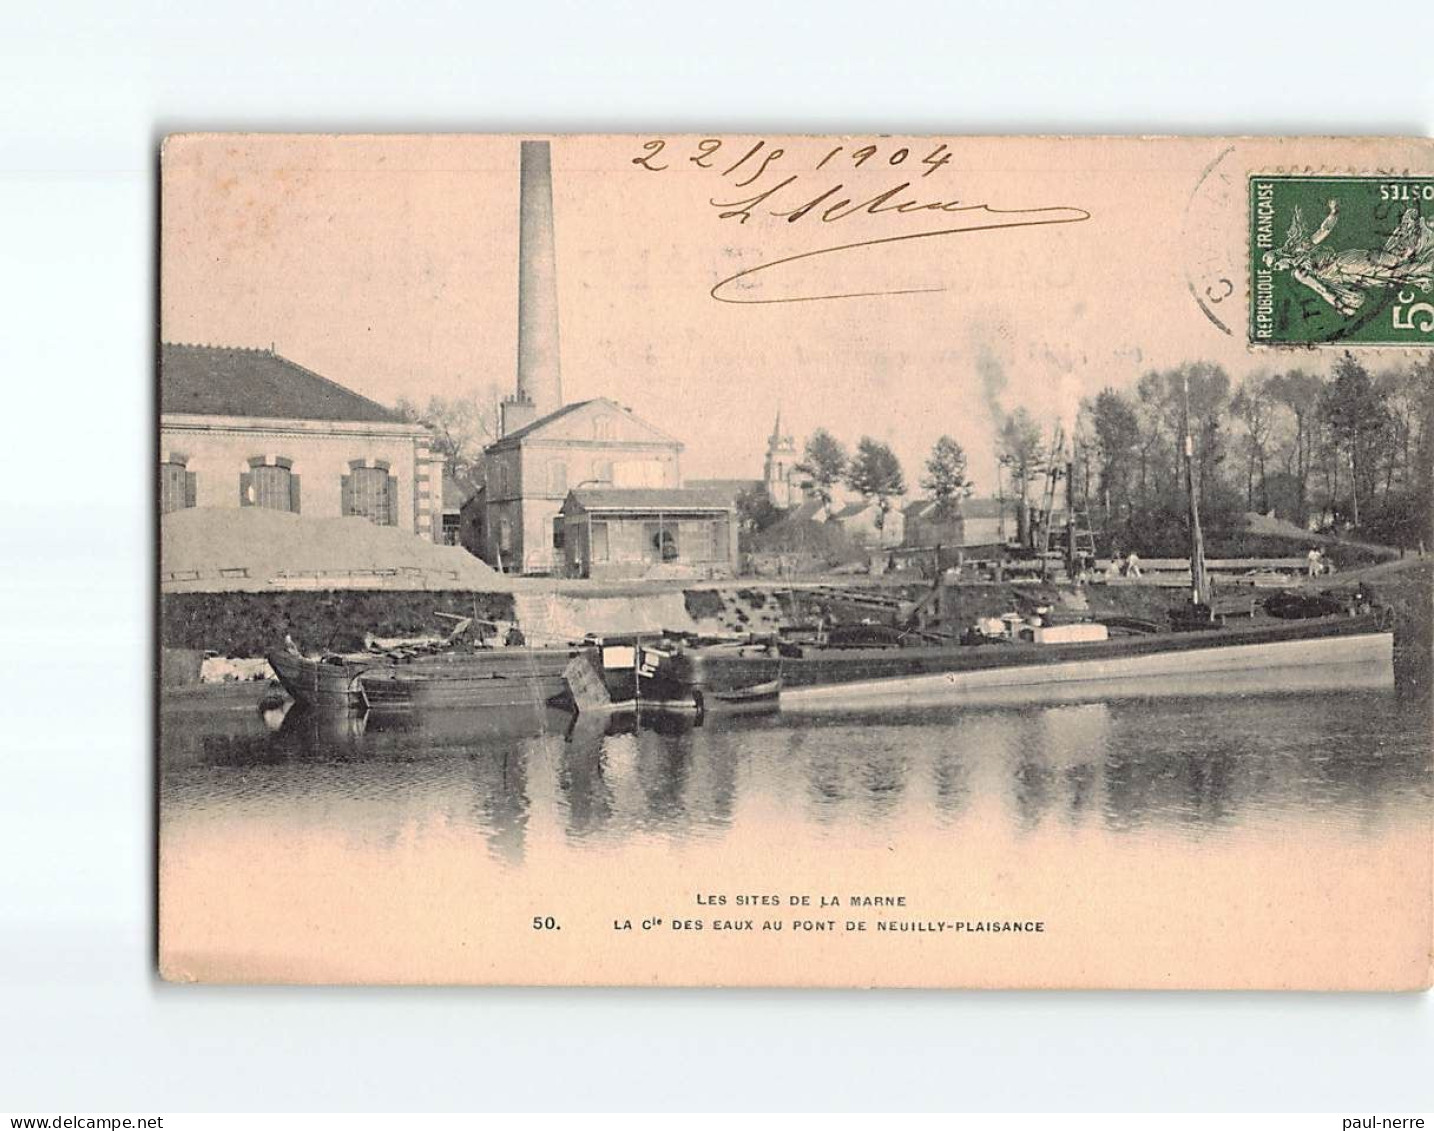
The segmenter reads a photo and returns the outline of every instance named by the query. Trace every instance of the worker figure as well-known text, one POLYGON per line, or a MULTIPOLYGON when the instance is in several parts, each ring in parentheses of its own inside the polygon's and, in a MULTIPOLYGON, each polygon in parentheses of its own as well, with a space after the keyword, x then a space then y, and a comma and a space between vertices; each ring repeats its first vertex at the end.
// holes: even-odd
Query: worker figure
POLYGON ((1317 577, 1322 571, 1322 552, 1316 547, 1312 547, 1308 552, 1307 556, 1308 568, 1308 576, 1312 578, 1317 577))
POLYGON ((505 637, 504 642, 505 647, 520 647, 525 646, 526 642, 525 636, 517 622, 514 622, 509 629, 505 637))
POLYGON ((1139 578, 1143 576, 1140 564, 1140 560, 1136 552, 1132 550, 1127 556, 1125 566, 1125 570, 1126 576, 1130 577, 1139 578))

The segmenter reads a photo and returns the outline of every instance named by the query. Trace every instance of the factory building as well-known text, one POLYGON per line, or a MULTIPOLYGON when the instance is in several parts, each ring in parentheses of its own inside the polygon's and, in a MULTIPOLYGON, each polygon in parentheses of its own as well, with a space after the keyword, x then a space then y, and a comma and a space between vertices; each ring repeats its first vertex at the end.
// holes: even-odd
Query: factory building
MULTIPOLYGON (((561 514, 570 493, 588 488, 661 492, 676 505, 682 503, 681 442, 605 396, 568 404, 563 402, 550 144, 546 140, 520 143, 520 191, 517 378, 515 392, 500 405, 500 438, 484 450, 481 491, 465 508, 463 543, 475 548, 484 560, 508 573, 563 574, 572 569, 564 554, 565 521, 561 514)), ((659 546, 649 566, 672 565, 659 546)), ((641 558, 625 576, 645 576, 641 558)), ((687 501, 700 510, 710 500, 695 496, 687 501)))

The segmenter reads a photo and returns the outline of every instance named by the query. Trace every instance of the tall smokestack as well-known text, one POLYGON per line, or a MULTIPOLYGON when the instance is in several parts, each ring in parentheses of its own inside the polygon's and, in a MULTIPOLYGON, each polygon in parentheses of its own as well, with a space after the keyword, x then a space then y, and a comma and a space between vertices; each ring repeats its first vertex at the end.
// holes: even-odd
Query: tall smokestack
POLYGON ((562 407, 555 247, 550 148, 549 141, 522 141, 520 148, 520 192, 518 358, 517 399, 531 402, 538 418, 562 407))

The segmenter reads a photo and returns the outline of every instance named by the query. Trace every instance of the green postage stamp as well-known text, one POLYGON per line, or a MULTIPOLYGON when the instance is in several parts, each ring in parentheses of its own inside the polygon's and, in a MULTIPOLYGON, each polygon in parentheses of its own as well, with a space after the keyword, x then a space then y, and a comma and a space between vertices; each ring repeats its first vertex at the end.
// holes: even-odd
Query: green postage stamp
POLYGON ((1253 344, 1294 345, 1338 343, 1434 345, 1434 177, 1260 176, 1250 178, 1250 340, 1253 344))

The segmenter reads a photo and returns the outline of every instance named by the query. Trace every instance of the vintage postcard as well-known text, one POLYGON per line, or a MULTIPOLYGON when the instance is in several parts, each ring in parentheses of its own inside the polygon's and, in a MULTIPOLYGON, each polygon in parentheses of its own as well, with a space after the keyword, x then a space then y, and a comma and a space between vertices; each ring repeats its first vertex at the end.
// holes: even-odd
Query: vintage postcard
POLYGON ((1430 985, 1434 854, 1430 684, 1434 559, 1434 143, 1417 139, 184 135, 163 145, 157 375, 159 919, 160 973, 170 981, 601 985, 1417 989, 1430 985))

